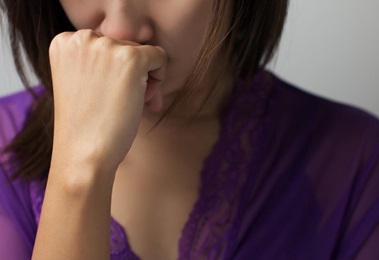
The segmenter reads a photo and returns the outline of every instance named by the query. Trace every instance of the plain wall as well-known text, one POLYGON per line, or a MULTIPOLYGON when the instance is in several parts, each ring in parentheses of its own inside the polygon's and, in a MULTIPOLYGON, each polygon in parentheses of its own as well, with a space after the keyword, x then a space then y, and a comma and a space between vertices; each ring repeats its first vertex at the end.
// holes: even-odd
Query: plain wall
POLYGON ((305 89, 331 99, 352 104, 379 115, 379 14, 379 0, 363 0, 359 1, 351 0, 290 0, 290 7, 287 22, 278 54, 275 61, 270 66, 272 70, 285 79, 305 89))
MULTIPOLYGON (((284 34, 276 57, 269 67, 274 72, 282 78, 306 90, 331 99, 352 104, 379 115, 379 50, 379 17, 377 13, 379 9, 379 0, 363 0, 359 1, 349 0, 290 0, 290 8, 284 34)), ((0 35, 0 96, 20 90, 22 85, 15 72, 8 44, 5 40, 4 35, 0 35)))

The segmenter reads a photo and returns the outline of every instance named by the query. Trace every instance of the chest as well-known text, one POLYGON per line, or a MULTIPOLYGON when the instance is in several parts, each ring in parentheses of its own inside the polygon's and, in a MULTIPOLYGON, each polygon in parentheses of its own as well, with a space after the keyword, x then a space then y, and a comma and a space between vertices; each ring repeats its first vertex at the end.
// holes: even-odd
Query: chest
POLYGON ((211 151, 212 146, 192 148, 188 146, 184 149, 176 149, 173 154, 170 149, 150 147, 146 148, 136 143, 117 172, 113 188, 111 210, 112 217, 123 227, 127 235, 127 239, 132 251, 142 259, 178 259, 178 247, 182 231, 188 220, 191 212, 198 197, 198 191, 200 184, 200 176, 203 166, 203 161, 211 151))

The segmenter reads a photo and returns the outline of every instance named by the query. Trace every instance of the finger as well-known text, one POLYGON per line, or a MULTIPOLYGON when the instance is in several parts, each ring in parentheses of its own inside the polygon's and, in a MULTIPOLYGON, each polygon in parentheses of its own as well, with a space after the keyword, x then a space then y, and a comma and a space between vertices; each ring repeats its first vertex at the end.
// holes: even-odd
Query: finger
POLYGON ((165 70, 167 62, 167 57, 166 53, 164 49, 158 46, 144 45, 142 45, 142 46, 135 47, 139 49, 146 55, 147 68, 150 76, 155 79, 160 81, 164 80, 165 76, 165 70))

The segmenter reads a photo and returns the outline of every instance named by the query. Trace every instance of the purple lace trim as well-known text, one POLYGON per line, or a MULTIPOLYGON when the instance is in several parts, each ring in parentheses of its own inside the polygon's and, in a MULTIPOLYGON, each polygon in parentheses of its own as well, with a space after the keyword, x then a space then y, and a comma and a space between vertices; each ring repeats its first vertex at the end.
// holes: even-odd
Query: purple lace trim
MULTIPOLYGON (((257 75, 249 89, 243 90, 240 85, 236 84, 237 91, 228 108, 221 118, 220 136, 211 153, 205 160, 203 169, 200 176, 201 180, 198 198, 183 229, 179 244, 179 259, 231 259, 234 251, 237 247, 240 224, 245 211, 241 205, 246 205, 246 199, 251 196, 252 181, 255 170, 259 163, 259 152, 262 148, 263 133, 265 129, 261 121, 268 105, 270 93, 270 83, 264 80, 270 80, 271 74, 263 71, 257 75)), ((111 260, 124 259, 135 260, 139 259, 131 249, 125 231, 121 225, 111 217, 111 260)), ((30 195, 36 222, 38 225, 46 186, 37 181, 30 183, 30 195)), ((270 121, 265 116, 264 121, 270 121)))
POLYGON ((262 74, 255 79, 254 83, 250 85, 251 89, 243 90, 241 85, 235 85, 239 92, 231 103, 227 112, 221 119, 220 137, 214 147, 213 151, 205 161, 203 170, 201 174, 201 184, 198 199, 183 230, 179 245, 179 259, 232 259, 232 255, 237 245, 239 229, 244 209, 239 205, 244 205, 242 195, 248 182, 247 179, 251 179, 258 161, 258 155, 261 148, 263 128, 261 124, 261 120, 267 109, 270 88, 265 84, 261 84, 264 80, 269 79, 269 74, 262 74))

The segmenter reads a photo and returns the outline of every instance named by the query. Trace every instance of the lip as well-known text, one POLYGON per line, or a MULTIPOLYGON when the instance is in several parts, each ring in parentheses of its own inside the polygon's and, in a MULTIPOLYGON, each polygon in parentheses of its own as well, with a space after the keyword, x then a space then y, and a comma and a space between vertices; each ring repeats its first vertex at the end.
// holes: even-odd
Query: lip
POLYGON ((154 96, 158 90, 158 86, 157 86, 160 81, 161 83, 161 80, 159 80, 149 75, 148 77, 146 89, 145 96, 145 102, 149 102, 154 96))

